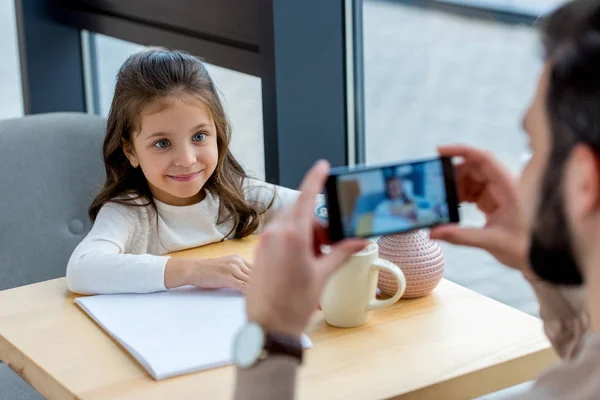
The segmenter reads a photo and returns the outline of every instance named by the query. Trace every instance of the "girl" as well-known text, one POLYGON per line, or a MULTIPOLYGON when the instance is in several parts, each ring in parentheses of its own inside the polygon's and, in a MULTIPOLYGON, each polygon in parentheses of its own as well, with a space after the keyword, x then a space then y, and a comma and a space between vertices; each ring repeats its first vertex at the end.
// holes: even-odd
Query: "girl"
POLYGON ((143 51, 130 57, 120 69, 108 120, 103 149, 106 177, 102 190, 90 206, 89 214, 94 224, 92 229, 72 254, 67 269, 67 283, 70 290, 81 294, 134 293, 155 292, 186 285, 208 288, 230 287, 243 290, 251 275, 251 265, 240 257, 232 256, 209 259, 169 258, 166 253, 216 242, 231 238, 241 238, 254 233, 272 217, 273 213, 296 200, 298 192, 250 179, 229 151, 230 127, 213 82, 202 62, 189 54, 155 48, 143 51))

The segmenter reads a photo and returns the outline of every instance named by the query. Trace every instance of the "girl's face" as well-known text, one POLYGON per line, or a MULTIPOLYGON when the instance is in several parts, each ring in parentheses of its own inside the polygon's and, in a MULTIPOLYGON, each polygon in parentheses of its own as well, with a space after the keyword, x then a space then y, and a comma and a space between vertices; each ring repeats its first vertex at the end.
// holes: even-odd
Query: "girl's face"
POLYGON ((400 179, 389 179, 386 183, 386 188, 388 196, 392 199, 396 199, 401 198, 403 194, 403 190, 402 183, 400 179))
POLYGON ((131 164, 142 169, 154 197, 160 201, 175 206, 181 206, 194 204, 202 200, 204 196, 202 189, 217 167, 218 160, 217 131, 209 109, 200 100, 177 100, 166 104, 161 102, 153 103, 143 110, 140 120, 140 131, 132 133, 132 144, 123 144, 123 149, 131 164))

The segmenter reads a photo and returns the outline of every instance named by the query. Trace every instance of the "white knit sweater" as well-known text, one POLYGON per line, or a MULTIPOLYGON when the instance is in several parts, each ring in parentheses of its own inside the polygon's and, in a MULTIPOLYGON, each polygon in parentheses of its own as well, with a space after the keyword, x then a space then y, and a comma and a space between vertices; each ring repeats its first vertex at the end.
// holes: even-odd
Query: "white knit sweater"
MULTIPOLYGON (((194 205, 180 207, 168 205, 155 199, 157 214, 147 208, 108 203, 102 207, 90 232, 76 248, 69 261, 66 274, 68 287, 71 291, 83 294, 142 293, 167 290, 164 284, 165 266, 169 257, 164 254, 184 249, 196 247, 221 241, 230 231, 233 225, 232 221, 216 225, 220 201, 214 194, 207 192, 205 199, 194 205)), ((290 189, 279 187, 255 180, 246 180, 244 195, 247 202, 267 206, 275 194, 275 201, 271 208, 261 216, 261 228, 269 221, 276 212, 295 202, 299 192, 290 189)))

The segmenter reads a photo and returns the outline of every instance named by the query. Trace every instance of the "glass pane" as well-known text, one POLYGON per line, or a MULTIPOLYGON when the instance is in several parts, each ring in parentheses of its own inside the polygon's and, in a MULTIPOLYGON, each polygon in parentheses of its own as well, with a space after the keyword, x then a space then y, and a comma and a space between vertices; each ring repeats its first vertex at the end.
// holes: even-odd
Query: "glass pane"
POLYGON ((512 12, 537 15, 547 12, 561 3, 565 1, 563 0, 493 0, 433 0, 442 3, 447 3, 468 6, 482 7, 488 9, 504 10, 512 12))
MULTIPOLYGON (((367 161, 375 163, 432 156, 436 155, 436 145, 452 143, 465 143, 490 150, 515 172, 520 170, 526 147, 526 138, 521 129, 521 117, 533 93, 541 67, 541 48, 536 30, 531 27, 463 16, 459 13, 412 6, 402 2, 366 0, 364 5, 365 92, 367 161)), ((527 284, 515 273, 500 265, 487 254, 476 250, 443 245, 446 258, 446 277, 496 299, 533 314, 537 313, 537 305, 527 284)), ((461 207, 461 218, 468 225, 481 225, 484 217, 473 207, 461 207)), ((554 0, 545 2, 548 7, 556 5, 554 0)), ((469 0, 484 6, 486 1, 469 0)))
MULTIPOLYGON (((207 68, 220 91, 226 111, 233 127, 232 140, 232 151, 234 155, 242 164, 250 175, 263 180, 265 175, 263 137, 261 79, 256 77, 208 64, 207 68)), ((94 34, 97 54, 98 96, 102 115, 107 117, 114 91, 118 69, 128 56, 144 48, 135 44, 99 34, 94 34)))
POLYGON ((3 38, 0 42, 0 56, 2 60, 0 63, 0 119, 20 117, 23 113, 22 92, 16 28, 16 22, 14 6, 14 1, 10 0, 0 0, 0 37, 3 38))

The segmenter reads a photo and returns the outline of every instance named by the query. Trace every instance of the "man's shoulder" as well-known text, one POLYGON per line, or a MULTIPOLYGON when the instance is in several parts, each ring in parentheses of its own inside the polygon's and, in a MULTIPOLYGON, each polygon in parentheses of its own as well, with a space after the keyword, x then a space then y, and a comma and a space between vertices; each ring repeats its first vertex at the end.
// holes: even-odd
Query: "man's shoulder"
POLYGON ((600 346, 600 336, 589 334, 584 340, 581 350, 577 356, 568 362, 564 362, 551 369, 539 378, 531 390, 519 396, 512 398, 512 400, 541 400, 566 399, 595 400, 599 398, 600 388, 600 346))

